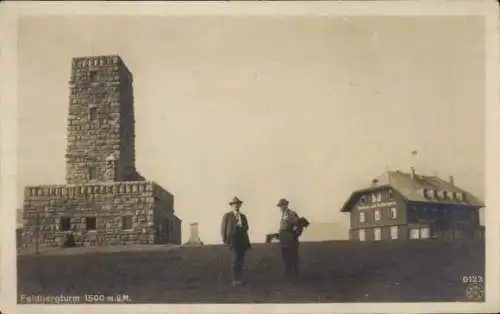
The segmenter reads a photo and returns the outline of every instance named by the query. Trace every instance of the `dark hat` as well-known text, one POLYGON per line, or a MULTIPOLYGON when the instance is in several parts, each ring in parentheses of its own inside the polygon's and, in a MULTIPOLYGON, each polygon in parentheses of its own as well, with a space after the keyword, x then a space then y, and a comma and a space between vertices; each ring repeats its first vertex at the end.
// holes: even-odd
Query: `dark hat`
POLYGON ((241 204, 243 203, 236 195, 231 201, 230 203, 229 201, 229 205, 237 204, 241 204))
POLYGON ((286 205, 290 204, 289 203, 289 201, 287 199, 283 198, 281 198, 276 206, 279 207, 286 205))

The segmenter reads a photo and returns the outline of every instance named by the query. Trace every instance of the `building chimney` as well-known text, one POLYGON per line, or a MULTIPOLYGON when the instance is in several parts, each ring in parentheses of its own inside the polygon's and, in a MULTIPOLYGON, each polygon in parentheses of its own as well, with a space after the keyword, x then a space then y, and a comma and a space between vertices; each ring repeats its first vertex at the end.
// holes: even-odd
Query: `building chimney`
POLYGON ((377 185, 379 181, 377 180, 379 179, 373 179, 372 181, 372 185, 375 186, 377 185))
POLYGON ((410 173, 412 181, 413 180, 414 180, 416 176, 415 168, 414 167, 410 167, 411 173, 410 173))
POLYGON ((451 176, 449 178, 449 182, 453 187, 454 185, 454 178, 455 177, 451 176))

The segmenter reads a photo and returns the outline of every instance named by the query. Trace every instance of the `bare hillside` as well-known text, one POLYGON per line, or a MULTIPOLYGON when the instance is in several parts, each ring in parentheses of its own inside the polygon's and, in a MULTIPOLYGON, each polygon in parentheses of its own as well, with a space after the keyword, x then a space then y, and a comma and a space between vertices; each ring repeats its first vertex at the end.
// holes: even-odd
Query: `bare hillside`
POLYGON ((173 250, 157 251, 98 253, 54 255, 28 255, 18 256, 18 294, 71 295, 96 294, 111 295, 128 294, 133 302, 162 303, 197 302, 205 303, 218 302, 367 302, 466 301, 466 287, 461 280, 464 275, 484 275, 484 243, 476 241, 470 242, 411 241, 394 243, 311 242, 301 244, 302 276, 298 282, 287 282, 282 279, 282 268, 278 244, 258 244, 250 251, 246 260, 246 285, 236 288, 230 287, 229 260, 227 249, 221 246, 185 247, 173 250))

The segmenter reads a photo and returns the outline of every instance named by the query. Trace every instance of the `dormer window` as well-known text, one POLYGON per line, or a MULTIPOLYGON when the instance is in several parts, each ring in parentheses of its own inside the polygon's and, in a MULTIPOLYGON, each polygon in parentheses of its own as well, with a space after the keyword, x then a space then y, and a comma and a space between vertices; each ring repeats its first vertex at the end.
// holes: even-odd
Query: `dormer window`
POLYGON ((377 197, 375 193, 374 192, 371 196, 371 199, 372 203, 376 203, 377 201, 377 197))
POLYGON ((388 194, 388 200, 392 200, 394 199, 393 190, 389 190, 387 196, 388 194))
POLYGON ((445 199, 445 196, 446 192, 442 190, 438 190, 438 195, 440 199, 445 199))
POLYGON ((366 196, 361 196, 360 198, 360 202, 361 204, 365 204, 366 202, 366 196))
POLYGON ((461 202, 465 201, 465 193, 461 192, 456 192, 455 195, 456 193, 456 199, 459 201, 463 201, 461 202))
POLYGON ((434 194, 435 198, 440 199, 444 198, 443 197, 443 195, 442 191, 438 190, 434 190, 434 194))
POLYGON ((427 189, 423 188, 425 189, 421 190, 425 198, 430 199, 434 197, 434 191, 432 190, 427 189))

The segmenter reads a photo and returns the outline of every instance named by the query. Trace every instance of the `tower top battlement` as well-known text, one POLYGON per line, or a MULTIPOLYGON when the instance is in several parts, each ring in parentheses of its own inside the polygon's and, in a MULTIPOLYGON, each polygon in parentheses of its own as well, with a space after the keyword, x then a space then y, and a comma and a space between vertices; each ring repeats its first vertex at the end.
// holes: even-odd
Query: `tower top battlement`
POLYGON ((125 64, 122 58, 118 55, 102 55, 98 56, 90 56, 76 57, 72 58, 72 68, 93 68, 101 66, 124 65, 125 64))
POLYGON ((100 74, 118 74, 118 75, 109 76, 107 80, 99 79, 96 81, 103 83, 106 81, 117 81, 121 78, 125 78, 129 81, 128 84, 132 84, 133 80, 133 76, 132 74, 123 60, 119 55, 102 55, 100 56, 90 56, 76 57, 72 58, 71 73, 69 81, 70 87, 74 87, 77 80, 83 76, 90 77, 94 74, 100 72, 100 74))

